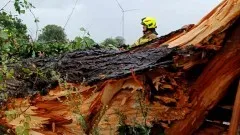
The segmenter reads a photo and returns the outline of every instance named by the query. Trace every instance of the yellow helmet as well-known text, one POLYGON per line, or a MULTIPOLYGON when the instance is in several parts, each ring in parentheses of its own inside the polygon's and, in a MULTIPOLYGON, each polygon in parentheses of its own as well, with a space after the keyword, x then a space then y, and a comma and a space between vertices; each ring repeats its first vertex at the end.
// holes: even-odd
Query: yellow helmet
POLYGON ((157 28, 156 19, 151 17, 145 17, 144 19, 143 17, 141 24, 146 26, 146 27, 150 29, 153 28, 157 28))

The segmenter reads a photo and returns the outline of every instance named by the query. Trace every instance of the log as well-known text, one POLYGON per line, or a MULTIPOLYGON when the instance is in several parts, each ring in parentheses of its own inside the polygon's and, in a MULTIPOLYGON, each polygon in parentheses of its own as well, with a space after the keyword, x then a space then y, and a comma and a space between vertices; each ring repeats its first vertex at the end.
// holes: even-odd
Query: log
POLYGON ((229 84, 239 75, 240 67, 239 62, 239 39, 236 38, 239 33, 239 20, 230 30, 229 28, 240 15, 239 8, 239 1, 231 0, 225 0, 198 24, 185 29, 181 29, 159 38, 153 41, 126 51, 101 50, 97 49, 85 51, 76 51, 64 54, 56 58, 32 59, 24 60, 20 66, 13 65, 16 72, 14 80, 6 80, 7 83, 6 92, 10 92, 12 95, 4 105, 1 114, 0 124, 12 130, 22 124, 21 122, 26 120, 24 116, 30 116, 31 120, 29 123, 30 133, 41 134, 92 134, 97 131, 102 134, 117 133, 119 129, 123 128, 128 129, 126 134, 134 134, 130 129, 139 130, 137 124, 145 128, 158 125, 169 134, 191 134, 200 126, 206 114, 221 98, 225 93, 229 84), (190 70, 200 64, 206 66, 202 74, 198 73, 199 78, 192 77, 194 73, 190 70), (54 70, 62 75, 58 78, 50 72, 54 70), (45 95, 35 94, 39 91, 47 90, 45 95), (207 23, 212 21, 218 21, 207 26, 207 23), (64 79, 65 83, 59 82, 59 79, 64 79), (224 39, 228 39, 224 43, 225 46, 222 48, 224 39), (204 65, 210 60, 210 64, 204 65), (39 75, 39 71, 45 71, 39 75), (170 48, 166 44, 170 43, 170 48), (222 15, 220 11, 224 11, 222 15), (7 114, 3 111, 7 110, 7 114))
POLYGON ((240 31, 240 19, 238 19, 232 27, 228 34, 224 47, 222 49, 213 59, 207 66, 197 80, 193 85, 191 89, 193 93, 191 96, 192 102, 191 100, 192 106, 193 111, 183 120, 178 121, 170 128, 166 130, 166 134, 172 135, 176 134, 180 134, 189 135, 193 133, 201 125, 209 110, 211 110, 219 101, 223 97, 227 91, 227 89, 233 80, 240 76, 240 71, 240 41, 239 37, 240 31))
POLYGON ((65 55, 61 59, 56 66, 57 71, 59 71, 64 77, 65 75, 68 82, 81 83, 92 84, 95 82, 104 81, 109 79, 113 79, 125 77, 130 75, 132 70, 137 73, 152 69, 156 67, 168 67, 172 62, 172 56, 174 52, 174 49, 171 49, 166 46, 158 48, 150 49, 142 49, 131 53, 131 51, 119 52, 114 52, 113 54, 107 53, 109 54, 102 54, 105 53, 97 50, 91 51, 77 52, 69 53, 65 55))

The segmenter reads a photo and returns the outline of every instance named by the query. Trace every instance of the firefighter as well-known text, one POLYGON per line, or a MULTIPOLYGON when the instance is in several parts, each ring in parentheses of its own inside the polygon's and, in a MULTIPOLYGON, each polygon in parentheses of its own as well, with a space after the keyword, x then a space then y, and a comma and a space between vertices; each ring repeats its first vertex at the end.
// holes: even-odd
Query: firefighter
POLYGON ((157 28, 156 19, 151 17, 146 17, 144 18, 143 18, 141 23, 143 26, 143 36, 138 39, 132 46, 133 47, 141 45, 150 41, 157 38, 157 34, 158 35, 155 29, 157 28))

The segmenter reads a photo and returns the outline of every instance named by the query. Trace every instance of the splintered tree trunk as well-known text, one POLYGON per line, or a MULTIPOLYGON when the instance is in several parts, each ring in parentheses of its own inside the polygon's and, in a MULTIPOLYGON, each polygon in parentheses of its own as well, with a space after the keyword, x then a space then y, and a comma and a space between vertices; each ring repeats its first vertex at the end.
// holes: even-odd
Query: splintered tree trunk
POLYGON ((191 96, 192 102, 192 107, 193 111, 184 119, 176 122, 172 127, 166 130, 166 134, 173 135, 179 134, 188 135, 192 134, 201 125, 205 118, 209 110, 213 108, 226 93, 229 86, 233 80, 240 76, 240 37, 239 39, 240 32, 240 19, 238 19, 229 32, 228 37, 224 46, 219 54, 217 54, 207 66, 203 72, 192 87, 193 94, 191 96))
POLYGON ((138 127, 137 125, 153 126, 160 125, 157 129, 158 133, 163 129, 168 134, 181 134, 185 135, 192 134, 202 123, 208 111, 212 109, 224 95, 232 81, 240 76, 240 18, 229 30, 229 26, 240 16, 240 0, 225 0, 207 16, 195 26, 188 29, 181 29, 159 38, 149 43, 124 51, 119 51, 99 49, 70 52, 56 58, 49 58, 24 60, 21 67, 13 64, 16 72, 13 80, 6 80, 6 91, 0 91, 6 94, 8 91, 10 97, 8 101, 4 106, 8 113, 2 109, 0 123, 10 129, 14 129, 23 123, 25 114, 30 115, 31 119, 29 124, 30 128, 30 134, 35 134, 39 133, 46 134, 89 134, 99 129, 100 133, 107 134, 111 133, 115 134, 119 128, 119 124, 126 126, 138 127), (69 83, 61 83, 54 90, 48 86, 60 79, 50 70, 53 70, 61 74, 60 78, 69 83), (50 91, 44 96, 39 94, 29 97, 30 91, 42 91, 45 89, 50 91), (195 67, 199 70, 198 64, 206 66, 203 72, 196 74, 190 69, 195 67), (222 47, 224 38, 226 40, 225 45, 220 52, 215 55, 217 50, 222 47), (12 120, 8 119, 6 114, 11 115, 15 109, 15 113, 12 120), (20 96, 27 96, 30 98, 17 98, 20 96), (168 42, 170 46, 162 46, 168 42), (199 76, 195 79, 191 76, 199 76), (210 63, 206 64, 211 59, 210 63))

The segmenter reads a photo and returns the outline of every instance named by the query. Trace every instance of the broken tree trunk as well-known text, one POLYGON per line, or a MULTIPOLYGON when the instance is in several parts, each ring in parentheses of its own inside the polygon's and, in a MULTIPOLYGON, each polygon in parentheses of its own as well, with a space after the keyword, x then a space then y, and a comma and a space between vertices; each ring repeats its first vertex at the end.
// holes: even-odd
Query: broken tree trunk
POLYGON ((91 50, 87 51, 76 51, 64 54, 57 58, 41 59, 37 59, 23 61, 23 67, 19 67, 15 66, 16 72, 15 80, 7 80, 7 92, 12 91, 13 94, 27 96, 30 91, 46 89, 51 89, 45 96, 37 95, 25 99, 19 98, 9 98, 3 109, 8 110, 7 113, 1 112, 2 119, 0 120, 0 124, 12 130, 22 124, 21 121, 25 121, 25 116, 30 116, 31 120, 29 123, 31 133, 54 134, 89 134, 97 131, 103 134, 118 133, 123 128, 130 134, 143 128, 145 132, 150 126, 161 125, 159 129, 166 130, 166 133, 190 134, 196 130, 200 125, 204 118, 206 113, 221 99, 232 80, 239 75, 239 45, 239 41, 236 36, 239 31, 239 20, 235 24, 236 32, 229 32, 228 27, 240 16, 240 1, 232 0, 225 0, 216 8, 193 28, 191 26, 185 33, 184 29, 179 30, 144 45, 133 48, 128 51, 91 50), (60 78, 72 83, 61 83, 53 90, 47 86, 58 79, 48 71, 43 77, 38 71, 52 69, 62 74, 60 78), (191 68, 206 64, 211 59, 211 62, 204 70, 202 74, 198 73, 199 79, 190 76, 194 74, 191 68), (223 49, 221 47, 226 34, 233 42, 225 42, 223 49), (222 49, 219 54, 215 57, 216 51, 222 49), (192 107, 189 103, 189 96, 191 96, 192 107), (169 43, 171 48, 162 45, 169 43), (192 94, 188 93, 191 86, 192 94), (185 116, 189 113, 189 117, 185 116))
POLYGON ((171 135, 180 134, 189 135, 193 133, 201 125, 209 110, 212 109, 225 94, 229 86, 233 80, 240 76, 240 71, 240 41, 239 37, 240 31, 240 19, 238 19, 229 32, 228 37, 222 49, 213 59, 207 66, 197 80, 193 85, 191 89, 193 93, 191 97, 192 100, 193 110, 186 118, 175 123, 171 128, 167 129, 166 133, 171 135))

